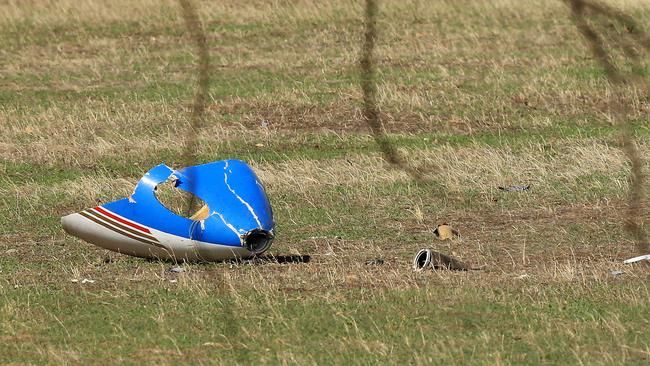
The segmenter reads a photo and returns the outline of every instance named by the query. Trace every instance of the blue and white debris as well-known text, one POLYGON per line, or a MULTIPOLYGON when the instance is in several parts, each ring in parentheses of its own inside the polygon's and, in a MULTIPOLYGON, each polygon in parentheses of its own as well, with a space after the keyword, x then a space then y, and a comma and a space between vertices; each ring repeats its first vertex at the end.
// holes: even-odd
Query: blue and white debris
POLYGON ((163 164, 154 167, 141 178, 131 196, 126 198, 62 217, 62 226, 66 232, 95 245, 120 253, 147 258, 200 261, 215 261, 240 258, 250 258, 267 250, 273 242, 275 225, 271 206, 262 184, 249 165, 239 160, 226 160, 174 170, 163 164), (200 211, 188 218, 179 215, 166 208, 157 198, 155 192, 158 185, 168 181, 173 182, 175 187, 195 195, 206 203, 200 211))

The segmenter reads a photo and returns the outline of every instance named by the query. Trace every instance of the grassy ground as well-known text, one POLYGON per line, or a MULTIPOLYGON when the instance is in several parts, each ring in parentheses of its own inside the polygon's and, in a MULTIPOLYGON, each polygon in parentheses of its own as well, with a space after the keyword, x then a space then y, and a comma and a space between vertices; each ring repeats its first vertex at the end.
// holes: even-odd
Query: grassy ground
MULTIPOLYGON (((385 163, 361 119, 361 101, 357 65, 362 43, 362 2, 199 2, 198 9, 208 36, 212 66, 207 126, 199 134, 199 161, 206 162, 231 157, 247 160, 264 181, 276 214, 278 238, 270 253, 312 255, 310 264, 193 264, 182 273, 166 272, 173 264, 152 262, 109 253, 62 233, 58 219, 63 215, 128 195, 143 172, 161 162, 177 166, 182 159, 195 83, 195 51, 175 1, 30 1, 0 1, 0 282, 0 364, 223 364, 227 363, 370 364, 647 364, 650 360, 650 271, 640 266, 623 266, 620 261, 637 253, 623 226, 629 171, 612 118, 605 112, 610 94, 602 72, 579 36, 562 2, 478 1, 421 2, 381 1, 378 50, 379 100, 390 139, 411 161, 435 166, 428 183, 417 183, 385 163), (448 253, 487 269, 468 273, 412 272, 410 258, 424 246, 448 253), (444 221, 459 229, 463 238, 450 242, 436 241, 431 230, 444 221), (530 192, 502 193, 498 185, 533 184, 530 192), (364 265, 372 258, 384 258, 385 265, 364 265)), ((648 93, 630 88, 622 97, 644 156, 649 153, 648 93)), ((650 6, 630 0, 614 2, 642 24, 650 22, 650 6)))

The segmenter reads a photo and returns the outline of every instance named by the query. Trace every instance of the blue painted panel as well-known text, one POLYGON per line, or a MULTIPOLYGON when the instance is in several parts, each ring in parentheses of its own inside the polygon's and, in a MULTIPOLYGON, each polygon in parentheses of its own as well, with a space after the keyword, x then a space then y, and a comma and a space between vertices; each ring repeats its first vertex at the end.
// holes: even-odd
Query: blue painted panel
POLYGON ((171 234, 211 243, 234 246, 241 246, 240 236, 253 229, 274 230, 272 209, 261 183, 251 168, 244 162, 237 160, 226 160, 196 166, 188 167, 175 171, 163 164, 156 166, 144 175, 137 185, 133 196, 104 205, 105 208, 138 223, 171 234), (201 198, 210 207, 210 216, 201 223, 179 216, 165 208, 157 199, 154 192, 156 186, 173 176, 177 178, 176 186, 201 198))

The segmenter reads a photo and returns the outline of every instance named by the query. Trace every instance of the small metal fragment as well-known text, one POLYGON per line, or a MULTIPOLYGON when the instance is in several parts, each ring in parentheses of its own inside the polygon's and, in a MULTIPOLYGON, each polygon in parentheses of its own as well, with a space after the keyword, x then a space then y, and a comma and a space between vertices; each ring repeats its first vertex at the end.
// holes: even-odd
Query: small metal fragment
POLYGON ((531 186, 530 183, 529 185, 523 186, 516 186, 518 185, 510 186, 499 186, 498 189, 506 192, 523 191, 525 191, 530 190, 531 186))
POLYGON ((437 226, 433 233, 441 240, 453 239, 455 237, 459 237, 460 235, 459 231, 453 228, 448 224, 444 223, 437 226))
POLYGON ((440 269, 444 269, 460 271, 481 270, 484 268, 475 268, 450 256, 428 249, 422 249, 415 255, 413 262, 413 268, 416 270, 422 270, 427 268, 440 269))
POLYGON ((635 257, 628 259, 623 262, 625 264, 629 264, 637 262, 644 260, 649 260, 650 262, 650 254, 646 254, 648 255, 643 255, 635 257))
POLYGON ((368 265, 382 265, 385 263, 383 259, 379 258, 374 258, 376 259, 371 259, 366 261, 365 264, 368 265))

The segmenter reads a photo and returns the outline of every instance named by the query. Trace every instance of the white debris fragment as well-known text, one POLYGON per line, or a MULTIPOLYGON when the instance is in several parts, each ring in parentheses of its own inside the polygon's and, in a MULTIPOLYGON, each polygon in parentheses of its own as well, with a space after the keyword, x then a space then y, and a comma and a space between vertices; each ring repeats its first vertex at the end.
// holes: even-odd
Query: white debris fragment
POLYGON ((514 278, 517 279, 524 279, 530 277, 528 274, 524 274, 520 275, 514 278))
POLYGON ((95 280, 85 278, 80 281, 78 280, 80 279, 71 279, 72 284, 73 283, 77 283, 81 282, 81 284, 91 283, 95 283, 95 280))
POLYGON ((646 254, 648 255, 643 255, 635 257, 628 259, 623 262, 625 264, 629 264, 637 262, 644 260, 650 260, 650 254, 646 254))
POLYGON ((169 272, 178 273, 184 272, 185 271, 182 267, 178 266, 179 267, 174 267, 169 269, 169 272))
POLYGON ((614 270, 610 271, 611 274, 615 276, 616 276, 624 274, 624 271, 620 270, 614 270))

